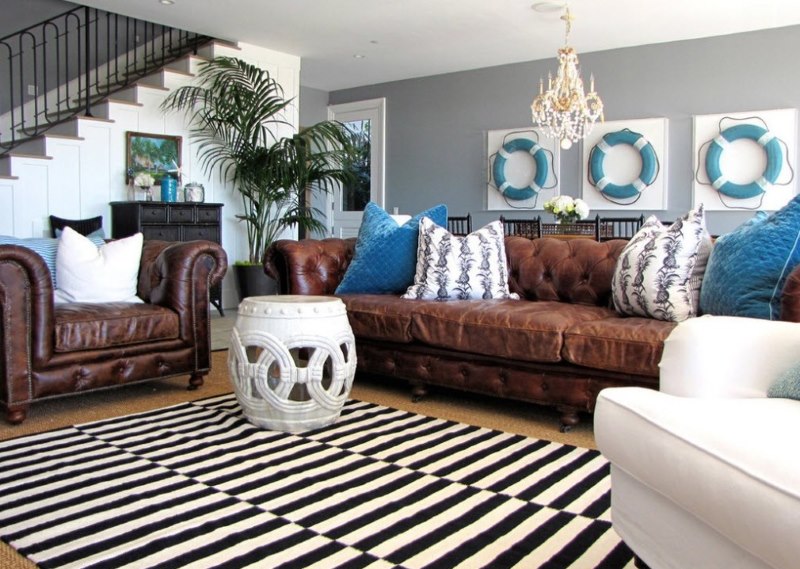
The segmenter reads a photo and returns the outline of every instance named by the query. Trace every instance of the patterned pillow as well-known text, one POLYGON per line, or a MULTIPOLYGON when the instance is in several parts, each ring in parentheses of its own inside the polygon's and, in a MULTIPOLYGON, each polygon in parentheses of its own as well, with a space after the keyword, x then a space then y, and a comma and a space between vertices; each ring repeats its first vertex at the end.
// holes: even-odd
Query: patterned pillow
POLYGON ((624 248, 617 262, 612 280, 612 292, 615 309, 620 313, 635 316, 642 316, 669 321, 681 321, 698 314, 700 291, 703 276, 711 249, 711 239, 706 228, 702 204, 698 209, 691 211, 669 227, 664 227, 654 215, 650 217, 624 248))
POLYGON ((703 313, 718 315, 740 316, 776 320, 780 319, 781 303, 781 292, 790 273, 800 262, 800 196, 796 196, 786 206, 770 215, 760 212, 730 233, 720 237, 717 241, 710 259, 701 294, 701 306, 703 313))
MULTIPOLYGON (((56 273, 56 259, 59 242, 58 238, 19 238, 11 236, 0 236, 0 245, 16 245, 25 247, 37 253, 44 261, 50 273, 51 279, 55 288, 57 284, 56 273)), ((90 240, 98 247, 104 243, 103 235, 91 235, 90 240)))
POLYGON ((464 237, 453 236, 450 232, 424 216, 420 223, 416 273, 413 284, 402 298, 435 300, 462 299, 518 299, 519 295, 509 292, 507 267, 502 222, 496 221, 464 237))
POLYGON ((355 247, 353 258, 335 292, 337 294, 367 293, 378 294, 400 294, 413 282, 420 220, 422 216, 430 217, 440 224, 446 224, 447 216, 447 209, 445 205, 438 205, 422 212, 400 225, 391 216, 375 203, 369 202, 365 208, 355 247))

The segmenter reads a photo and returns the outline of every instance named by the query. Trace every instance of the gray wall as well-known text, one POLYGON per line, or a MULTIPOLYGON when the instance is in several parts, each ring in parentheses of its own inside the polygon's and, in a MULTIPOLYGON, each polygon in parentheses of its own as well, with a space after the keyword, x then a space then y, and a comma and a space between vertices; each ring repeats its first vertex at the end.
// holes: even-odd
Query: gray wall
MULTIPOLYGON (((692 115, 800 107, 800 76, 795 59, 800 51, 800 25, 775 30, 583 54, 579 54, 583 74, 595 73, 597 90, 604 102, 607 120, 664 117, 669 118, 668 211, 653 212, 661 219, 672 220, 691 207, 692 177, 692 115)), ((537 61, 382 84, 330 92, 330 105, 386 96, 386 207, 412 213, 439 202, 445 202, 453 215, 471 212, 478 227, 504 212, 486 211, 486 130, 523 127, 531 124, 530 107, 540 77, 555 69, 555 45, 553 58, 537 61)), ((561 192, 575 196, 580 196, 580 146, 561 152, 561 192)), ((707 219, 711 233, 727 232, 753 214, 744 212, 710 212, 707 219)), ((592 213, 618 215, 622 213, 596 210, 592 213)), ((798 156, 792 156, 792 166, 796 168, 798 156)), ((629 210, 637 216, 640 210, 629 210)))
POLYGON ((75 8, 76 4, 60 0, 2 0, 3 15, 0 19, 0 38, 75 8))

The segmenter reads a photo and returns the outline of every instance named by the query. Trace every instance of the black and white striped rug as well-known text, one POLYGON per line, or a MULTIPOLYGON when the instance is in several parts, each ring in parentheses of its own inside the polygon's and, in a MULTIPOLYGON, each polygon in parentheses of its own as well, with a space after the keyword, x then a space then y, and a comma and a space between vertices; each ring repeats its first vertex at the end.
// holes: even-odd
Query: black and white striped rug
POLYGON ((598 452, 427 417, 351 400, 336 425, 297 436, 255 428, 241 417, 235 398, 230 395, 0 442, 0 532, 3 540, 42 567, 107 568, 229 567, 284 568, 538 568, 633 568, 632 555, 610 526, 608 465, 598 452))

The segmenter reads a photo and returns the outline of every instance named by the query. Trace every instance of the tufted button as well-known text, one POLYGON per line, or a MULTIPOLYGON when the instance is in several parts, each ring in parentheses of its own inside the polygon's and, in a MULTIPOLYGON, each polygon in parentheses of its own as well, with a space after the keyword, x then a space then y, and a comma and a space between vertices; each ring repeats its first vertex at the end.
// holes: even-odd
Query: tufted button
POLYGON ((501 371, 499 375, 499 380, 502 384, 506 385, 508 381, 508 377, 506 372, 505 371, 501 371))
POLYGON ((548 383, 544 382, 542 382, 541 385, 541 389, 543 392, 547 392, 549 390, 549 386, 548 383))
POLYGON ((469 372, 467 368, 461 368, 460 371, 461 375, 465 377, 468 376, 469 372))

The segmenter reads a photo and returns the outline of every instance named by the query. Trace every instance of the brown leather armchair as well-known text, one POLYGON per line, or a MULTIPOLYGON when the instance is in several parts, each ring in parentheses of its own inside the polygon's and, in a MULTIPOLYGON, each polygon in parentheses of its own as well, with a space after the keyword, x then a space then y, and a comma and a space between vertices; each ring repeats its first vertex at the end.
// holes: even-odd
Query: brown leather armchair
POLYGON ((137 294, 145 303, 90 303, 54 304, 51 277, 43 259, 29 249, 12 245, 0 245, 0 308, 3 314, 0 329, 0 399, 10 423, 20 423, 25 419, 30 403, 44 399, 141 381, 190 374, 189 389, 200 387, 210 368, 209 319, 209 288, 221 280, 227 269, 227 255, 219 245, 206 241, 175 243, 160 241, 146 241, 143 246, 137 294))

